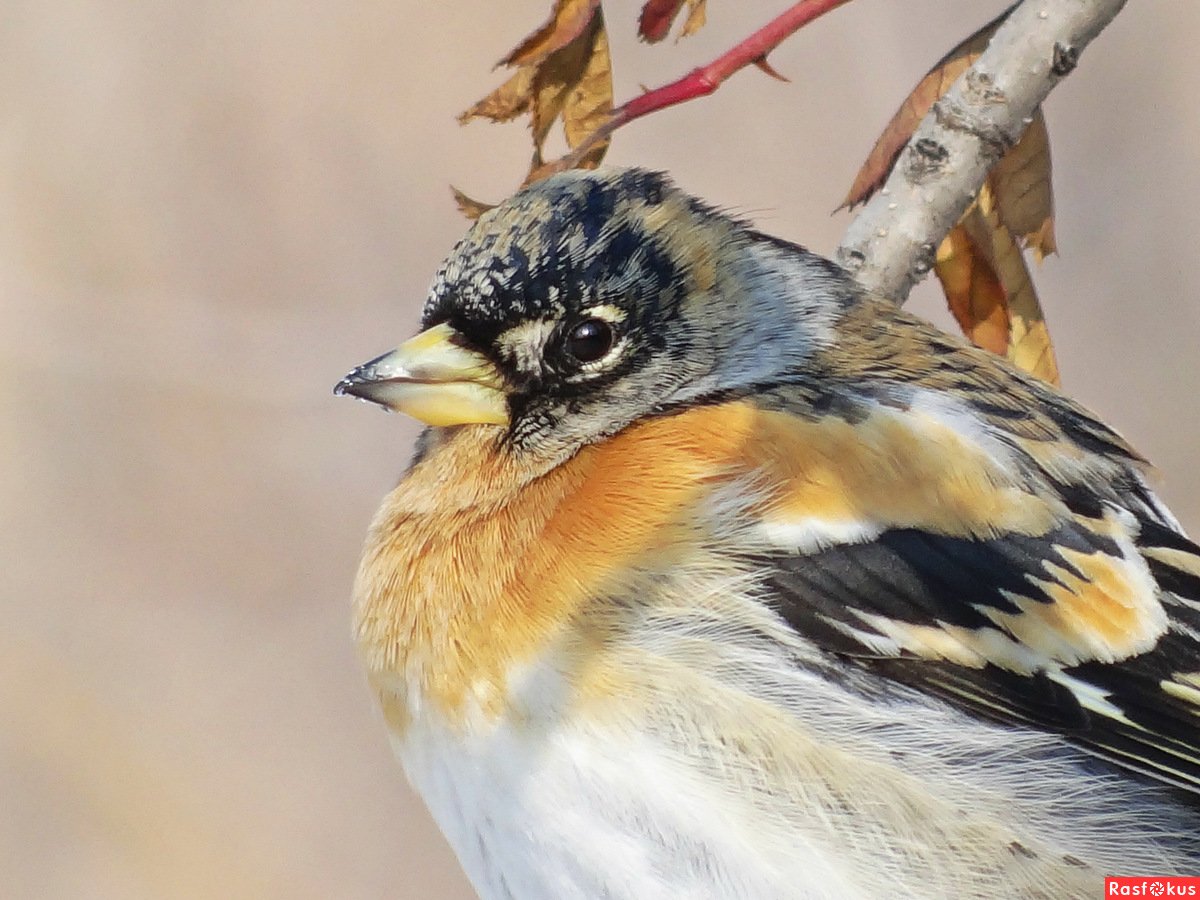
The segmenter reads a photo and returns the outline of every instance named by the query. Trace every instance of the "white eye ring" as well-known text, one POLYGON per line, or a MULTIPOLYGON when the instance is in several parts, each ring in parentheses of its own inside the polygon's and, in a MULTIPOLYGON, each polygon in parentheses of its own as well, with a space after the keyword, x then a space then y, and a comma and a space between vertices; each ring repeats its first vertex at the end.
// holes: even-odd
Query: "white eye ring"
POLYGON ((627 315, 626 311, 618 307, 606 304, 584 309, 579 312, 579 320, 591 318, 600 319, 613 325, 619 325, 625 322, 627 315))

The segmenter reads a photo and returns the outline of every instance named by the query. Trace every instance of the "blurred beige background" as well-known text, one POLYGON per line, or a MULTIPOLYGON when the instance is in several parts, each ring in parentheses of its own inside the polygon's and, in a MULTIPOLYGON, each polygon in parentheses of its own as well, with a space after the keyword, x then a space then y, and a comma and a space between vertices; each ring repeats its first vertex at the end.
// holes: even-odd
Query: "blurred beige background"
MULTIPOLYGON (((406 462, 413 424, 330 395, 341 374, 411 333, 432 269, 464 228, 446 186, 496 200, 517 184, 528 156, 522 125, 457 127, 452 116, 499 82, 489 66, 543 17, 549 2, 228 1, 7 0, 0 32, 0 666, 0 894, 6 897, 228 897, 463 898, 470 895, 450 854, 391 759, 350 647, 347 604, 359 544, 373 508, 406 462)), ((1068 389, 1125 431, 1162 468, 1166 495, 1192 530, 1200 529, 1198 301, 1193 257, 1200 240, 1198 5, 1170 0, 1131 4, 1049 102, 1062 252, 1039 273, 1068 389)), ((743 72, 712 98, 647 119, 619 134, 610 162, 667 168, 691 191, 752 216, 766 229, 830 252, 848 220, 831 214, 876 134, 910 85, 944 50, 1002 8, 1006 0, 859 0, 796 36, 771 58, 791 85, 743 72)), ((607 3, 620 98, 686 71, 785 8, 787 0, 712 0, 709 27, 688 43, 647 48, 632 39, 637 2, 607 3)), ((937 297, 926 287, 914 306, 937 312, 937 297)))

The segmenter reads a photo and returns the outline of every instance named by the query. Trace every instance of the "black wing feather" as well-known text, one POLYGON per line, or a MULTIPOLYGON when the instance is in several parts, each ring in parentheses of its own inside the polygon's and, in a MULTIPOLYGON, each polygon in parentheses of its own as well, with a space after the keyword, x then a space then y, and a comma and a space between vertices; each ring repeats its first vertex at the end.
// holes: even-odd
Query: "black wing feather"
MULTIPOLYGON (((979 668, 902 653, 890 655, 873 650, 869 640, 886 636, 858 614, 863 613, 913 625, 1003 630, 980 609, 1020 614, 1009 595, 1016 594, 1044 603, 1053 602, 1028 577, 1051 580, 1045 562, 1080 575, 1057 548, 1086 553, 1120 553, 1115 542, 1070 520, 1042 537, 1011 535, 986 540, 944 536, 913 528, 889 530, 866 543, 834 545, 810 554, 759 558, 769 573, 766 579, 782 616, 800 632, 868 670, 935 695, 978 716, 1046 729, 1127 769, 1185 788, 1200 806, 1200 706, 1164 690, 1163 683, 1200 669, 1200 655, 1192 635, 1200 629, 1200 576, 1149 556, 1147 561, 1173 617, 1173 628, 1150 651, 1116 663, 1089 662, 1057 670, 1016 671, 990 663, 979 668), (1069 683, 1087 686, 1116 711, 1111 715, 1086 706, 1069 683)), ((1200 547, 1160 522, 1146 521, 1139 544, 1187 553, 1200 564, 1200 547)))

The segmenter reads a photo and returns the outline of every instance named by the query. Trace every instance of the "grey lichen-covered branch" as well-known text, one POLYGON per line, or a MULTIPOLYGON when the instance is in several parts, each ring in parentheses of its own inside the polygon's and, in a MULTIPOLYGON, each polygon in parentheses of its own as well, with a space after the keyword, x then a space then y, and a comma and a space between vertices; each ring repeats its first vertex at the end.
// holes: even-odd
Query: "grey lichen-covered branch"
POLYGON ((863 208, 848 229, 836 257, 865 287, 903 303, 912 287, 931 269, 939 242, 968 207, 992 166, 1021 136, 1032 115, 1056 84, 1074 68, 1081 52, 1125 5, 1126 0, 1024 0, 1013 10, 975 64, 936 102, 900 155, 883 188, 863 208))

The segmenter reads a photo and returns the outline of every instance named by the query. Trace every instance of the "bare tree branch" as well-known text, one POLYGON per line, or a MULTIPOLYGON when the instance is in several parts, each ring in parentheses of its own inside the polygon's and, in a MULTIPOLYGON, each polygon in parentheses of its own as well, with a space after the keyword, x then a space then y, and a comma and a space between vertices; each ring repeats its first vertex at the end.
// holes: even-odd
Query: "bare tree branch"
POLYGON ((903 303, 913 286, 931 270, 938 244, 966 210, 990 169, 1021 136, 1033 113, 1056 84, 1074 68, 1081 52, 1124 6, 1127 0, 1023 0, 999 28, 986 51, 932 108, 898 159, 883 188, 867 204, 851 224, 837 252, 837 258, 865 287, 903 303))

